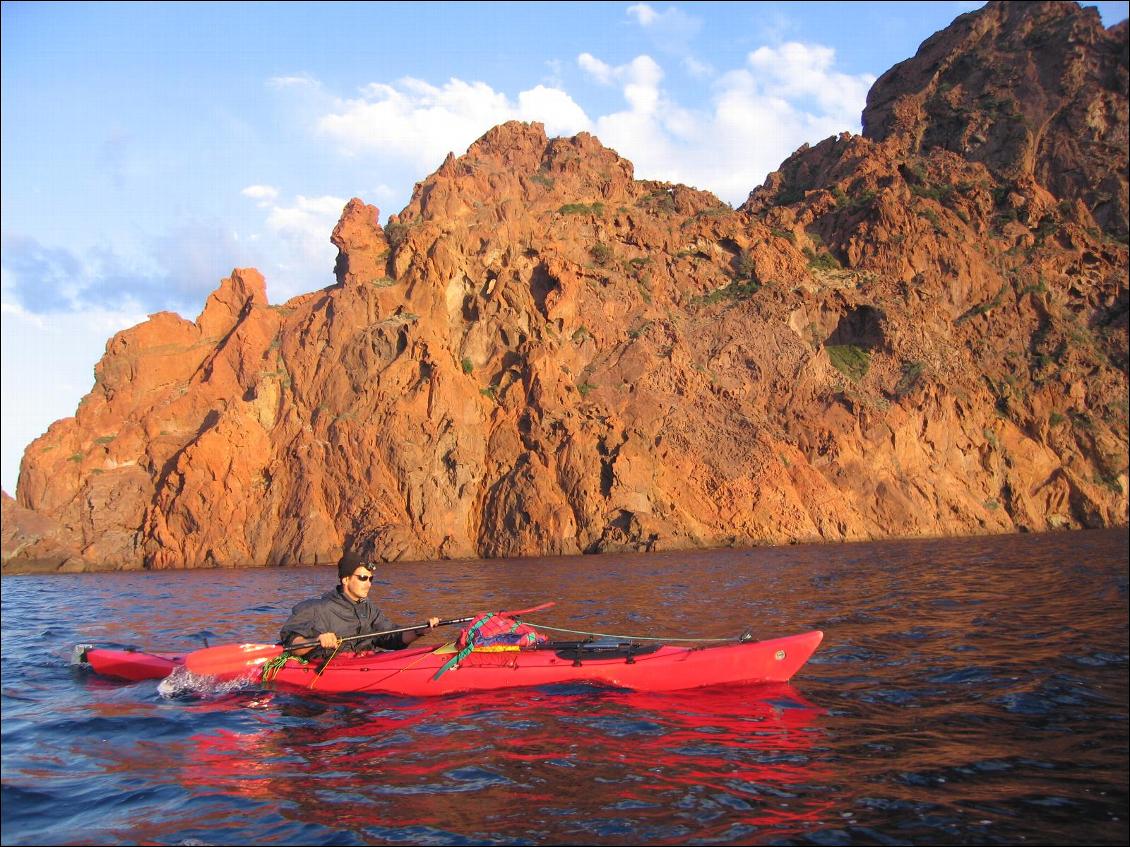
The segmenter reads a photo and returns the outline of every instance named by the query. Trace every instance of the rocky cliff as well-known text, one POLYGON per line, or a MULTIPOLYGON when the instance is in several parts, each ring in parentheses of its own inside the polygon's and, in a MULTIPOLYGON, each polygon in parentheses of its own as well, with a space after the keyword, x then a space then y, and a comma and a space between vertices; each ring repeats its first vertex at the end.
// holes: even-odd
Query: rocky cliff
POLYGON ((737 210, 689 187, 634 179, 632 165, 590 135, 549 139, 539 124, 500 125, 418 185, 408 206, 381 227, 377 208, 352 200, 331 236, 339 251, 335 285, 272 307, 259 273, 243 268, 222 282, 194 323, 164 312, 112 339, 75 417, 59 421, 24 454, 16 505, 5 501, 4 568, 40 556, 47 535, 70 564, 157 568, 326 562, 347 550, 379 558, 489 557, 1108 526, 1127 522, 1127 28, 1103 29, 1096 12, 1065 3, 991 4, 924 42, 918 54, 881 77, 869 95, 862 136, 843 135, 797 151, 737 210), (51 529, 27 529, 29 514, 51 529))

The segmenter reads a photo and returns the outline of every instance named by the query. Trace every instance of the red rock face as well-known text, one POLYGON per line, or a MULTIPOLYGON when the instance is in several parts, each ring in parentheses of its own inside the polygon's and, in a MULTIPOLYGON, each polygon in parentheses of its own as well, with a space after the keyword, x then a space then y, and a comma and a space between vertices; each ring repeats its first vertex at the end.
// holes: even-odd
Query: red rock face
POLYGON ((1097 10, 1061 2, 1015 3, 1002 2, 960 17, 948 28, 925 42, 916 56, 892 68, 873 85, 863 117, 864 135, 877 141, 896 137, 907 152, 917 153, 937 148, 953 151, 969 161, 984 163, 999 181, 1037 183, 1069 207, 1082 200, 1082 208, 1067 213, 1084 224, 1097 224, 1125 243, 1127 232, 1126 133, 1127 121, 1127 22, 1105 30, 1097 10))
MULTIPOLYGON (((71 565, 159 568, 328 562, 347 550, 384 559, 538 555, 1106 526, 1127 521, 1126 30, 1095 30, 1093 14, 1059 4, 991 4, 925 43, 920 55, 883 76, 870 96, 865 137, 841 136, 797 152, 735 211, 704 191, 633 179, 632 165, 589 135, 548 140, 539 124, 498 126, 419 185, 409 205, 382 229, 376 208, 352 199, 331 237, 339 249, 337 285, 270 307, 258 272, 239 269, 215 291, 195 324, 165 313, 114 337, 75 418, 59 421, 25 452, 18 492, 20 506, 44 520, 71 565), (1037 110, 1050 129, 1011 148, 988 110, 943 128, 938 96, 955 109, 994 93, 1015 66, 1018 108, 1037 110), (1071 34, 1070 61, 1043 47, 1044 31, 1071 34), (1102 142, 1079 135, 1077 122, 1102 113, 1102 142), (1063 78, 1082 81, 1066 95, 1063 78)), ((10 508, 5 502, 5 568, 30 560, 27 534, 9 540, 10 508)))
POLYGON ((9 572, 9 562, 12 570, 23 572, 56 571, 83 571, 92 566, 73 545, 73 536, 50 518, 19 506, 6 492, 0 492, 2 503, 2 539, 4 555, 4 571, 9 572))

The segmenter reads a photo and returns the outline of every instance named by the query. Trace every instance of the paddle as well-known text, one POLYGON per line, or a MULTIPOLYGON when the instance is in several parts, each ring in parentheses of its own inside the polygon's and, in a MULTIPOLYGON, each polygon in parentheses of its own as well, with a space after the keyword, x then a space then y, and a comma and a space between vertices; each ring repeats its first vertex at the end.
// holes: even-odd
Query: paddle
MULTIPOLYGON (((185 662, 187 669, 194 674, 213 676, 230 676, 262 664, 280 655, 286 650, 319 646, 319 641, 315 640, 290 644, 285 649, 282 645, 254 643, 216 646, 195 651, 186 655, 185 662)), ((428 623, 383 631, 366 633, 341 639, 342 643, 358 640, 412 631, 428 629, 428 623)), ((511 617, 551 608, 555 603, 551 601, 526 609, 499 613, 511 617)), ((477 615, 455 619, 441 620, 436 626, 456 625, 474 621, 477 615)))
MULTIPOLYGON (((224 676, 238 673, 263 663, 282 654, 286 650, 320 646, 319 642, 315 640, 287 645, 253 643, 224 645, 198 650, 186 655, 185 662, 187 669, 195 675, 224 676)), ((341 643, 430 628, 426 623, 377 632, 366 633, 341 639, 341 643)), ((448 626, 471 622, 473 617, 442 620, 436 626, 448 626)))

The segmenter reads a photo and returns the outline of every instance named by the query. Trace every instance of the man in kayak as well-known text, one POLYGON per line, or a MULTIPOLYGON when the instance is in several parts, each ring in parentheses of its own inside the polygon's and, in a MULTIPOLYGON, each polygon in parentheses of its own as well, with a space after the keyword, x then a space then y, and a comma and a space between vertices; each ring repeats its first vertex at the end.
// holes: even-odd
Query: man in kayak
MULTIPOLYGON (((375 567, 372 563, 360 562, 349 556, 343 556, 338 565, 339 586, 317 598, 304 601, 294 607, 290 616, 281 629, 280 641, 284 646, 296 642, 318 640, 320 648, 311 647, 293 651, 297 655, 303 655, 317 649, 329 653, 341 646, 341 639, 398 628, 368 597, 375 567)), ((346 642, 345 647, 354 652, 377 649, 396 650, 405 648, 418 637, 418 631, 410 630, 405 632, 346 642)), ((427 626, 433 629, 439 622, 439 617, 430 617, 427 626)))

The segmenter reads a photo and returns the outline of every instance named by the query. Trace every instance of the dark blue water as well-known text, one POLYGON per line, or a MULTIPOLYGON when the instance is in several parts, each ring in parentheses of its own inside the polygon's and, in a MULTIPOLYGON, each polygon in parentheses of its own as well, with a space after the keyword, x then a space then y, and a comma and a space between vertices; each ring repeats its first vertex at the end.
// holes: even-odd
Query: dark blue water
POLYGON ((177 844, 638 844, 1125 844, 1128 836, 1128 548, 1124 530, 1053 535, 478 563, 387 565, 373 593, 401 623, 557 600, 540 622, 615 633, 733 636, 751 627, 760 638, 823 628, 826 642, 790 685, 647 695, 578 685, 429 699, 282 693, 245 685, 219 687, 193 680, 129 685, 101 680, 68 664, 74 643, 125 644, 182 651, 233 641, 271 641, 291 605, 334 584, 332 568, 4 577, 2 638, 3 844, 124 843, 177 844))

